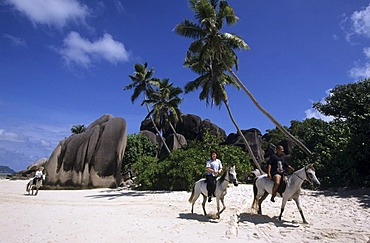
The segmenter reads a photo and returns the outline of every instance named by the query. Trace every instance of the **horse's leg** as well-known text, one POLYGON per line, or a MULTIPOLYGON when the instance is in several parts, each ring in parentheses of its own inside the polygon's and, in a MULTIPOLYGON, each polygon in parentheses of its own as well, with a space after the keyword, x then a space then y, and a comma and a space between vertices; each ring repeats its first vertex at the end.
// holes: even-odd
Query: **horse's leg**
POLYGON ((216 197, 217 211, 217 217, 219 220, 220 217, 220 213, 221 215, 220 210, 220 198, 216 197))
POLYGON ((38 193, 39 188, 37 186, 36 188, 35 197, 38 193))
POLYGON ((304 224, 308 224, 308 223, 305 218, 302 210, 300 204, 299 197, 295 198, 294 199, 294 200, 300 213, 304 224))
POLYGON ((193 213, 193 211, 194 205, 200 194, 196 188, 197 184, 193 187, 193 188, 191 196, 188 201, 192 204, 191 211, 192 215, 193 213))
POLYGON ((281 220, 283 212, 285 208, 286 202, 287 204, 287 199, 283 197, 281 208, 281 211, 279 216, 279 220, 281 220))
POLYGON ((223 206, 222 210, 219 212, 219 216, 226 208, 226 207, 224 203, 224 197, 221 197, 220 200, 223 206))
POLYGON ((266 198, 268 196, 268 192, 266 190, 262 196, 258 201, 258 214, 262 214, 262 203, 266 198))
POLYGON ((203 199, 202 206, 204 214, 205 215, 207 215, 205 208, 205 205, 207 200, 207 196, 203 195, 203 199))

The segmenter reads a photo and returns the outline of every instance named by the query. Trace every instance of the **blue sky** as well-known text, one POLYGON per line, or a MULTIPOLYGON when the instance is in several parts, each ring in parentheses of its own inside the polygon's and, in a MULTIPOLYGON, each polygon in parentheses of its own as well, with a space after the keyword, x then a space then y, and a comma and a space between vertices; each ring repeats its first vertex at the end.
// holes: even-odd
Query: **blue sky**
MULTIPOLYGON (((48 158, 58 142, 71 134, 70 130, 73 125, 82 124, 86 126, 104 114, 126 118, 128 134, 139 132, 140 123, 146 115, 146 109, 140 106, 141 99, 134 104, 130 102, 131 91, 122 91, 123 87, 131 82, 128 75, 133 74, 133 64, 148 62, 150 68, 155 68, 155 77, 168 79, 180 88, 197 77, 188 69, 183 67, 183 61, 191 40, 177 35, 173 32, 174 27, 185 19, 193 19, 186 0, 55 0, 51 1, 37 0, 2 0, 0 7, 0 165, 6 165, 16 170, 21 170, 43 157, 48 158)), ((329 0, 321 1, 299 0, 229 0, 239 19, 239 23, 231 27, 226 27, 224 31, 239 34, 248 44, 251 50, 239 52, 239 77, 265 109, 269 111, 282 125, 289 126, 291 120, 303 120, 309 117, 321 117, 312 107, 313 102, 322 100, 330 89, 338 85, 357 81, 370 76, 370 1, 329 0)), ((243 92, 230 87, 228 91, 231 109, 241 129, 258 128, 262 133, 275 127, 262 113, 258 111, 243 92)), ((235 131, 224 107, 208 107, 198 99, 199 91, 181 96, 185 98, 180 106, 181 112, 199 115, 203 119, 207 118, 230 133, 235 131)))

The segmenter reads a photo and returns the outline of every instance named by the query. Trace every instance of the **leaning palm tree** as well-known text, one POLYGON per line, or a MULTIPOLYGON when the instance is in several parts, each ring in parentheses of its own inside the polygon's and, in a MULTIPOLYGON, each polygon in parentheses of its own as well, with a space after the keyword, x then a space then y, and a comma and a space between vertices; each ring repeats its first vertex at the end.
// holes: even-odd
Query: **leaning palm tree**
MULTIPOLYGON (((132 83, 124 87, 123 91, 128 90, 134 88, 134 91, 131 97, 132 104, 138 98, 141 93, 143 93, 144 99, 145 100, 146 100, 148 95, 153 92, 153 86, 152 88, 153 83, 158 82, 158 79, 154 78, 153 77, 154 71, 154 67, 149 70, 147 70, 148 63, 144 63, 144 65, 140 64, 135 64, 134 67, 135 70, 134 75, 129 75, 132 81, 132 83)), ((157 133, 160 137, 162 141, 163 145, 170 154, 170 151, 162 136, 157 127, 151 115, 148 115, 151 121, 157 133)), ((142 102, 146 104, 146 109, 147 107, 148 114, 151 112, 149 107, 147 103, 142 102)))
MULTIPOLYGON (((250 48, 241 37, 234 34, 221 32, 224 20, 229 25, 237 24, 238 18, 235 14, 233 9, 228 5, 227 1, 221 0, 189 0, 190 8, 194 11, 195 15, 196 23, 186 19, 175 27, 175 32, 182 36, 191 38, 195 40, 190 46, 186 58, 185 65, 187 65, 192 69, 198 70, 202 68, 198 63, 215 62, 221 65, 221 69, 228 71, 238 87, 242 88, 261 112, 267 116, 276 126, 280 131, 305 152, 311 156, 311 151, 300 141, 291 134, 269 113, 260 105, 249 90, 245 86, 233 71, 233 66, 237 71, 238 67, 238 58, 234 50, 247 50, 250 48)), ((217 70, 211 70, 214 74, 217 70)))
POLYGON ((178 107, 182 100, 178 95, 183 92, 181 88, 177 87, 173 87, 173 83, 169 83, 169 79, 164 79, 154 82, 155 89, 154 92, 151 92, 147 100, 143 101, 152 105, 152 109, 148 116, 153 115, 153 119, 160 129, 161 129, 162 133, 170 128, 178 141, 178 137, 176 131, 172 124, 175 124, 182 119, 181 117, 181 113, 178 107))
POLYGON ((255 165, 261 173, 263 173, 257 160, 249 144, 234 118, 231 111, 228 100, 228 96, 225 87, 228 85, 232 85, 239 89, 239 88, 235 82, 230 76, 226 74, 222 64, 218 60, 214 59, 212 53, 202 53, 203 57, 204 58, 200 59, 199 55, 192 55, 191 58, 186 60, 185 65, 190 67, 192 70, 200 75, 198 78, 193 81, 187 83, 185 87, 185 93, 197 90, 197 89, 202 88, 199 96, 200 100, 206 100, 206 104, 209 105, 209 104, 219 106, 224 103, 227 109, 229 116, 235 127, 238 133, 242 138, 251 157, 255 165))

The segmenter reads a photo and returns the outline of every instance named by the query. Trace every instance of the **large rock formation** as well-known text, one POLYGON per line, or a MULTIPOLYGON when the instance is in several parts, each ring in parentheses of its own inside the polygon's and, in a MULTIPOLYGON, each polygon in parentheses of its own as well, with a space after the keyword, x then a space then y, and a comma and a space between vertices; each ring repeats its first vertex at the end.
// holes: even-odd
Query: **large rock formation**
MULTIPOLYGON (((259 163, 260 164, 263 162, 264 158, 264 151, 262 148, 262 139, 261 132, 257 129, 254 128, 246 130, 241 130, 241 131, 248 142, 252 150, 255 157, 259 163)), ((237 133, 233 133, 229 134, 226 140, 225 144, 236 145, 241 147, 244 151, 248 152, 248 151, 244 142, 241 136, 237 133)))
POLYGON ((104 115, 87 127, 86 131, 80 134, 75 134, 61 141, 51 155, 45 169, 47 174, 46 181, 46 186, 59 187, 78 187, 82 188, 101 187, 116 187, 120 184, 122 161, 127 141, 126 121, 122 118, 115 118, 111 115, 104 115))
POLYGON ((203 140, 204 135, 206 131, 209 131, 209 133, 220 138, 223 143, 226 139, 227 138, 225 130, 224 130, 215 124, 213 123, 208 119, 204 119, 201 124, 200 131, 200 132, 198 136, 201 139, 199 140, 203 140))
POLYGON ((8 178, 16 180, 28 179, 32 177, 34 177, 35 173, 40 167, 44 167, 48 160, 47 158, 42 158, 30 165, 25 169, 8 176, 8 178))
POLYGON ((202 122, 201 118, 199 116, 191 114, 183 114, 182 117, 182 121, 177 123, 176 126, 176 132, 183 135, 187 140, 195 140, 199 135, 202 122))
MULTIPOLYGON (((212 122, 208 119, 202 120, 199 116, 192 114, 182 114, 182 119, 176 124, 172 124, 175 128, 177 135, 177 139, 176 137, 171 129, 164 131, 164 139, 167 145, 171 151, 180 148, 186 147, 189 141, 192 141, 198 139, 201 141, 203 140, 205 132, 207 131, 213 135, 220 137, 223 143, 226 139, 226 132, 221 128, 212 122)), ((141 122, 140 129, 140 133, 149 138, 153 143, 158 144, 160 148, 160 152, 159 157, 162 158, 168 155, 168 151, 162 146, 162 142, 159 136, 155 135, 155 131, 153 124, 150 119, 146 119, 141 122)))
MULTIPOLYGON (((175 134, 171 134, 167 136, 165 141, 170 151, 176 150, 181 148, 185 148, 187 145, 187 141, 185 137, 181 134, 177 134, 177 137, 175 134)), ((162 158, 168 156, 168 152, 165 148, 163 145, 160 151, 159 158, 162 158)))

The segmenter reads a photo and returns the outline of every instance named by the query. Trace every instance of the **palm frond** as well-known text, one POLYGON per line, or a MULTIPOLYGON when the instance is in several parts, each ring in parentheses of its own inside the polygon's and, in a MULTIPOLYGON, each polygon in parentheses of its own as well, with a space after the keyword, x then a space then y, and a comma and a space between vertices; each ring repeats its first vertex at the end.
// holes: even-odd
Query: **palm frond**
POLYGON ((179 34, 178 35, 194 39, 196 39, 200 38, 206 34, 206 32, 198 25, 189 20, 184 20, 183 22, 177 25, 174 29, 175 33, 179 34))

